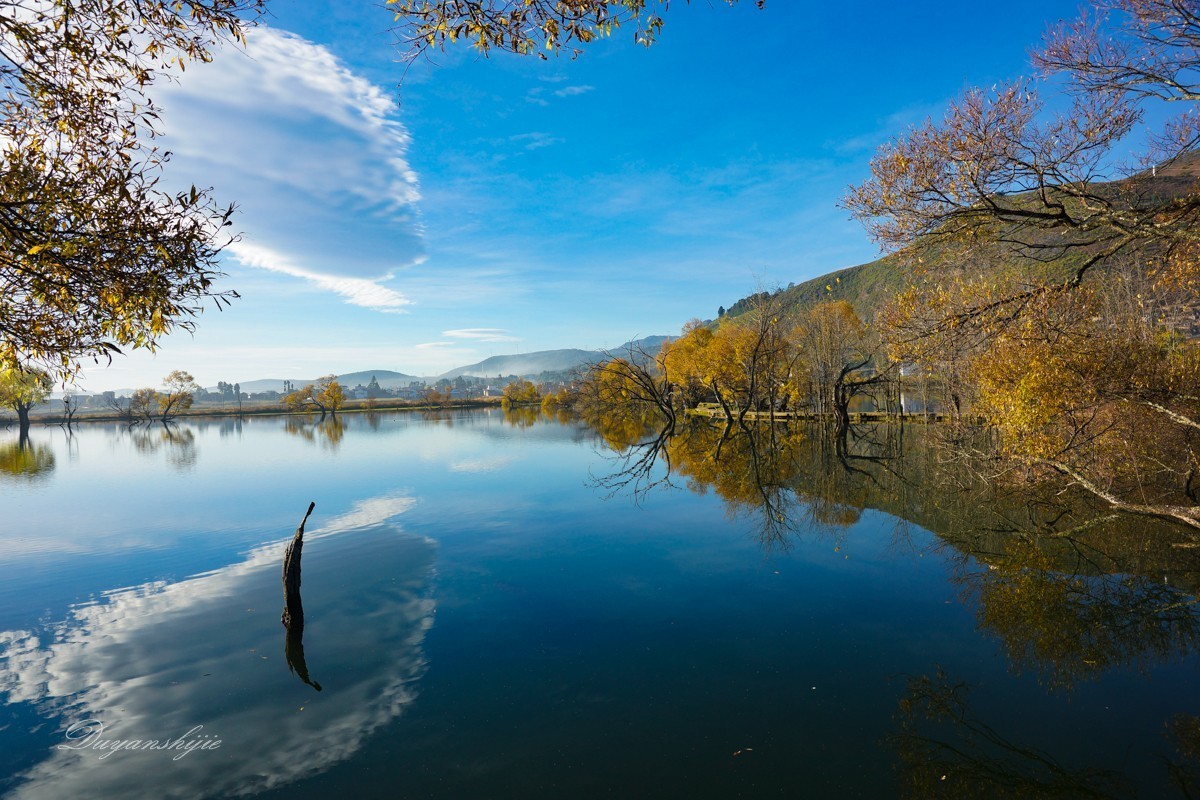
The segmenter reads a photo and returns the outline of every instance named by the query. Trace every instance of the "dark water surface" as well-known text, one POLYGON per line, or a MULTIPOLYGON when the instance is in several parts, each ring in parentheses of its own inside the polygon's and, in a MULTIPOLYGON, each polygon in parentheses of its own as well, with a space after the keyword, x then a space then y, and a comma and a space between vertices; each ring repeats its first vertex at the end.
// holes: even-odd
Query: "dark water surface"
POLYGON ((5 438, 0 455, 0 788, 18 798, 192 798, 264 794, 281 798, 838 797, 1182 797, 1196 788, 1200 703, 1191 569, 1163 568, 1194 551, 1109 538, 1048 550, 1008 533, 963 541, 935 528, 951 501, 928 491, 894 492, 870 474, 816 492, 823 467, 806 461, 785 486, 751 479, 745 494, 704 476, 707 454, 673 462, 676 486, 610 495, 613 454, 584 426, 494 413, 355 415, 322 426, 274 417, 127 430, 118 426, 35 429, 25 449, 5 438), (304 550, 303 593, 307 623, 301 652, 285 647, 280 566, 284 547, 310 499, 317 503, 304 550), (104 751, 87 743, 177 739, 187 735, 216 749, 104 751), (68 740, 66 729, 89 720, 91 739, 68 740))

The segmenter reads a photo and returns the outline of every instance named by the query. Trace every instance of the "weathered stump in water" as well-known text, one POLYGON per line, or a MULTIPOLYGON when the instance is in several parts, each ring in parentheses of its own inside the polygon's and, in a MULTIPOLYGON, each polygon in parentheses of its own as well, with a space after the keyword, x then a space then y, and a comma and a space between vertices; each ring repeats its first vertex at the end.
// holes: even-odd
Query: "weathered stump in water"
POLYGON ((315 506, 315 501, 311 503, 291 542, 285 550, 282 577, 284 586, 285 604, 281 619, 284 626, 289 630, 303 631, 304 617, 300 591, 301 581, 301 563, 303 543, 304 527, 315 506))

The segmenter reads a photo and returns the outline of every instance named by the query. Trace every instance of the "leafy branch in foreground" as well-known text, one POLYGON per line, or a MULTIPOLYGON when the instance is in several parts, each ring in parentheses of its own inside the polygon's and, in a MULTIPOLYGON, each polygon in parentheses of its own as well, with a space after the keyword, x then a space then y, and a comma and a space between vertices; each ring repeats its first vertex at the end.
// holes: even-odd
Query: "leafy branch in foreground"
POLYGON ((262 8, 263 0, 57 0, 34 4, 4 0, 0 2, 0 361, 8 365, 38 363, 68 379, 83 357, 109 357, 123 346, 153 349, 160 336, 176 328, 190 329, 205 300, 224 303, 235 294, 216 291, 217 257, 226 242, 231 208, 221 208, 200 188, 169 192, 158 185, 166 154, 152 145, 158 117, 148 89, 170 69, 183 69, 188 61, 209 59, 212 46, 223 40, 241 41, 245 27, 262 8))
MULTIPOLYGON (((647 46, 653 44, 665 22, 657 10, 667 8, 669 0, 387 0, 387 7, 393 12, 396 25, 394 32, 411 57, 433 50, 444 50, 448 44, 465 41, 485 55, 494 49, 521 55, 535 55, 544 59, 567 48, 576 56, 582 52, 581 48, 626 26, 634 27, 636 42, 647 46)), ((756 7, 763 8, 766 0, 756 0, 756 7)), ((739 0, 723 0, 728 5, 736 5, 739 0)))

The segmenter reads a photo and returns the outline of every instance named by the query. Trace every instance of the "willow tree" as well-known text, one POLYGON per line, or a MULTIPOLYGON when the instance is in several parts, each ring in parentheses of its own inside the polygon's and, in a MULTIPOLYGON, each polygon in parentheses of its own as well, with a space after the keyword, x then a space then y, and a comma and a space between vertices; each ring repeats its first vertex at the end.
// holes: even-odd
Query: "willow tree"
POLYGON ((169 70, 193 60, 207 60, 217 41, 237 40, 264 0, 49 0, 37 3, 0 0, 0 265, 0 360, 7 364, 38 363, 67 378, 84 357, 109 357, 123 346, 153 348, 160 337, 175 328, 188 328, 210 298, 219 305, 233 295, 213 288, 231 209, 218 206, 204 189, 171 192, 158 184, 167 154, 153 146, 158 113, 148 91, 169 70))
POLYGON ((884 146, 871 162, 872 179, 852 189, 845 203, 885 247, 904 249, 912 261, 922 263, 923 284, 903 296, 890 315, 894 346, 901 357, 935 357, 939 351, 963 350, 988 397, 982 408, 1000 431, 1005 454, 1036 474, 1055 473, 1120 508, 1163 516, 1200 528, 1200 507, 1193 484, 1200 462, 1195 443, 1200 431, 1200 372, 1192 345, 1180 341, 1178 317, 1193 312, 1200 279, 1200 193, 1197 146, 1200 134, 1200 5, 1176 0, 1099 0, 1078 20, 1052 29, 1034 59, 1040 70, 1061 76, 1068 108, 1049 114, 1037 81, 1021 81, 990 90, 970 90, 937 122, 929 121, 884 146), (1144 151, 1139 163, 1120 167, 1116 154, 1136 141, 1144 151), (937 270, 947 263, 977 265, 974 276, 937 270), (1167 121, 1150 127, 1160 113, 1167 121))

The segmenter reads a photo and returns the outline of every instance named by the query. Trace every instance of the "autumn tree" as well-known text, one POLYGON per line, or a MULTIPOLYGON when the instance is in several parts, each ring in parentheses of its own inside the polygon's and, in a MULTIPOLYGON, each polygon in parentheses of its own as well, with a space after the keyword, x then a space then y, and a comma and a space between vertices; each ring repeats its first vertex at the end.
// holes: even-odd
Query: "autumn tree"
POLYGON ((433 386, 424 391, 422 398, 428 405, 443 405, 449 402, 451 398, 450 392, 443 393, 433 386))
POLYGON ((323 409, 334 415, 345 405, 345 392, 335 375, 330 374, 322 377, 317 380, 315 398, 323 409))
POLYGON ((321 377, 314 383, 308 384, 287 395, 284 400, 288 407, 293 410, 310 410, 314 408, 320 411, 322 420, 328 413, 336 415, 337 411, 343 407, 345 400, 344 391, 334 374, 321 377))
POLYGON ((194 400, 194 394, 201 389, 191 374, 180 370, 174 370, 164 378, 162 391, 156 393, 155 399, 157 403, 161 421, 166 422, 175 415, 190 408, 194 400))
POLYGON ((658 360, 670 371, 684 398, 691 402, 706 394, 720 405, 727 420, 743 422, 751 410, 778 410, 786 405, 788 381, 797 353, 787 331, 791 312, 782 293, 760 292, 742 304, 740 315, 726 314, 713 330, 698 320, 689 321, 678 339, 664 346, 658 360))
POLYGON ((1200 528, 1200 511, 1193 483, 1200 461, 1192 443, 1200 430, 1200 378, 1189 346, 1176 338, 1172 316, 1193 306, 1200 279, 1200 187, 1195 179, 1200 137, 1200 16, 1192 4, 1165 0, 1096 0, 1090 13, 1051 30, 1033 60, 1041 70, 1062 77, 1068 108, 1048 114, 1037 81, 1019 81, 987 91, 971 90, 949 107, 941 122, 927 122, 883 147, 871 163, 872 179, 852 189, 845 203, 886 248, 901 248, 922 274, 921 282, 893 312, 893 346, 901 353, 970 343, 965 356, 983 394, 981 407, 1000 435, 1002 452, 1039 475, 1057 475, 1121 509, 1163 516, 1200 528), (1116 152, 1136 139, 1144 146, 1142 163, 1118 169, 1116 152), (940 273, 935 263, 979 264, 975 276, 940 273), (1123 283, 1136 283, 1141 291, 1119 303, 1123 283), (1161 114, 1167 121, 1151 129, 1148 121, 1161 114))
POLYGON ((217 206, 206 191, 192 188, 174 194, 157 184, 167 154, 153 146, 158 112, 149 95, 151 87, 172 67, 182 68, 190 60, 207 60, 217 41, 238 40, 263 0, 81 0, 51 0, 33 5, 6 0, 0 4, 0 22, 5 32, 0 50, 0 262, 0 359, 41 363, 64 377, 72 373, 81 358, 110 356, 124 346, 153 349, 159 338, 175 328, 189 329, 205 301, 225 302, 233 293, 216 291, 217 257, 226 241, 230 209, 217 206))
POLYGON ((852 399, 884 381, 887 377, 879 368, 881 364, 875 339, 849 303, 841 300, 819 304, 800 313, 793 334, 800 353, 791 374, 790 390, 799 398, 806 396, 815 413, 833 415, 838 432, 845 432, 849 425, 849 407, 852 399))
POLYGON ((158 406, 158 392, 151 388, 142 388, 134 391, 129 400, 129 414, 131 421, 137 418, 143 419, 147 422, 151 421, 158 406))
POLYGON ((643 350, 636 346, 632 346, 620 356, 616 355, 590 366, 575 394, 575 407, 589 420, 625 421, 627 430, 644 428, 648 415, 652 415, 667 428, 673 426, 677 418, 671 395, 673 383, 663 358, 653 359, 643 350))
MULTIPOLYGON (((714 331, 697 318, 685 324, 679 337, 663 344, 658 358, 675 377, 676 389, 682 403, 687 407, 694 407, 711 396, 720 402, 724 399, 716 385, 714 331)), ((732 417, 731 413, 727 411, 727 417, 732 417)))
POLYGON ((17 413, 21 439, 27 437, 30 425, 29 412, 36 405, 43 402, 49 397, 53 382, 47 373, 36 370, 19 368, 11 365, 0 367, 0 406, 10 408, 17 413))
POLYGON ((750 409, 776 411, 786 396, 786 386, 796 354, 792 341, 787 336, 788 318, 791 311, 782 292, 759 294, 762 299, 754 301, 747 311, 731 322, 724 322, 718 329, 718 339, 727 338, 732 362, 728 371, 733 379, 730 385, 739 404, 738 422, 742 423, 750 409))
POLYGON ((503 401, 510 404, 539 403, 541 399, 536 384, 524 379, 517 379, 506 385, 503 391, 503 401))

